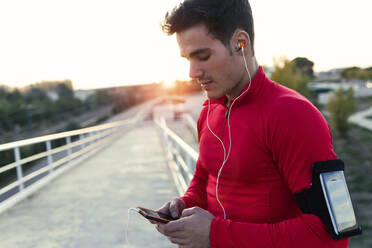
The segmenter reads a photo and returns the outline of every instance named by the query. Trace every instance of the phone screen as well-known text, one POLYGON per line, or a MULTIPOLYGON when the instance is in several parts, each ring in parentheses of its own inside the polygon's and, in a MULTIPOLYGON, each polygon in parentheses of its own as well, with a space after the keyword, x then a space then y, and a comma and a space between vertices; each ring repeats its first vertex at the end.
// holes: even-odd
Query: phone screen
POLYGON ((148 209, 141 208, 142 212, 143 211, 147 214, 151 216, 165 219, 170 220, 174 220, 171 217, 165 214, 159 213, 155 211, 148 209))
POLYGON ((150 220, 156 221, 162 223, 166 223, 170 221, 174 220, 172 217, 165 214, 160 213, 150 209, 140 207, 136 207, 140 210, 140 214, 144 216, 146 218, 150 220))
POLYGON ((356 219, 352 204, 349 193, 346 183, 343 171, 333 171, 333 172, 320 173, 320 180, 322 185, 326 200, 328 208, 330 212, 333 225, 336 233, 341 233, 349 230, 353 228, 357 225, 356 219))

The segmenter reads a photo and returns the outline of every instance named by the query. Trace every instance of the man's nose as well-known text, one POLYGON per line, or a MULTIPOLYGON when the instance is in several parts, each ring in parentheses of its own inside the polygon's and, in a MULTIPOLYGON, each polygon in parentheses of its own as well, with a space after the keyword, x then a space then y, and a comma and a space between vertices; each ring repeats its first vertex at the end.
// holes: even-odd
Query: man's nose
POLYGON ((203 74, 203 70, 196 64, 198 63, 194 63, 190 62, 189 69, 189 77, 192 79, 198 79, 202 78, 203 74))

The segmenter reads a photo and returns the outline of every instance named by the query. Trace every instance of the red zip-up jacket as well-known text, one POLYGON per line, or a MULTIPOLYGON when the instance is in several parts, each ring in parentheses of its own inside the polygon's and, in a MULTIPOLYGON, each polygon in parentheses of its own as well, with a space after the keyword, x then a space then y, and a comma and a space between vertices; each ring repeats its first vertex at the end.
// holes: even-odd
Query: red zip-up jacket
MULTIPOLYGON (((337 241, 333 240, 318 217, 301 212, 293 195, 311 186, 312 174, 312 166, 313 162, 335 159, 336 155, 333 150, 330 128, 320 112, 303 96, 268 79, 261 66, 251 83, 251 88, 235 102, 230 112, 231 152, 219 179, 218 196, 226 211, 226 220, 224 218, 222 209, 216 199, 216 185, 217 175, 225 157, 221 143, 208 129, 206 121, 208 109, 208 100, 205 102, 198 121, 199 155, 194 176, 183 199, 188 207, 199 206, 211 212, 215 217, 212 222, 210 233, 210 248, 248 247, 252 248, 292 248, 323 247, 336 248, 347 247, 348 239, 337 241)), ((209 125, 211 130, 224 142, 227 154, 229 148, 229 137, 226 96, 219 99, 210 100, 209 125)))

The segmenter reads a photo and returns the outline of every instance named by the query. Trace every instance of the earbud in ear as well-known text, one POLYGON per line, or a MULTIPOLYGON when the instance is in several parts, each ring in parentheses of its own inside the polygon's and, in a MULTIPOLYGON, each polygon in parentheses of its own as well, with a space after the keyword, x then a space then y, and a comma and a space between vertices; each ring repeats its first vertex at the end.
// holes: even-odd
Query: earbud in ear
POLYGON ((236 50, 239 51, 246 46, 246 44, 244 40, 239 40, 236 45, 236 50))

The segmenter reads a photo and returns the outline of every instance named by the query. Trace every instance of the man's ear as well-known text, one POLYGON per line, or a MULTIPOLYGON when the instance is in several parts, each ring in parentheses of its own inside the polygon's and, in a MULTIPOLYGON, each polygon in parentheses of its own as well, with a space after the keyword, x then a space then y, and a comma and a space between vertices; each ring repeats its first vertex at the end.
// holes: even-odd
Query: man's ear
POLYGON ((230 45, 232 49, 232 51, 237 52, 241 55, 241 51, 243 47, 246 55, 251 54, 251 44, 250 39, 248 33, 241 29, 237 29, 234 33, 230 41, 231 43, 230 45))

